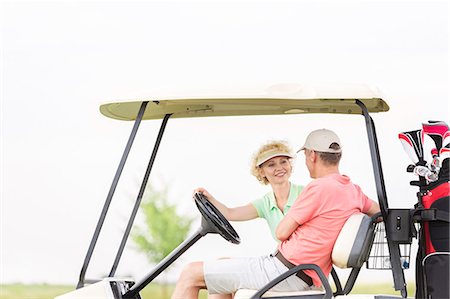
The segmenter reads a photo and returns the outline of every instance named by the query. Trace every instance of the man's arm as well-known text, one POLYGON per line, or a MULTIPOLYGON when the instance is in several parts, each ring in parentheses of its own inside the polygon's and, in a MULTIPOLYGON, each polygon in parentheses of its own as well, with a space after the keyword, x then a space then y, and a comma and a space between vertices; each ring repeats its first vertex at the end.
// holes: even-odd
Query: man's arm
POLYGON ((283 241, 287 240, 296 229, 298 228, 299 224, 293 219, 289 216, 287 214, 280 222, 277 227, 276 232, 276 236, 278 240, 283 241))
POLYGON ((380 208, 378 203, 372 200, 371 199, 372 203, 371 206, 367 212, 366 213, 367 215, 372 216, 379 212, 380 212, 380 208))

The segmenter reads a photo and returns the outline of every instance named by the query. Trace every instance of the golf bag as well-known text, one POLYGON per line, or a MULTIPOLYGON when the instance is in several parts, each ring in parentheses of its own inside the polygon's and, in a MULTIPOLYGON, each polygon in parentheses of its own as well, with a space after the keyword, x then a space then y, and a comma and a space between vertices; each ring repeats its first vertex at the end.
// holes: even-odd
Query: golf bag
POLYGON ((418 223, 419 230, 416 235, 418 239, 419 247, 416 260, 416 291, 415 298, 450 298, 449 289, 450 256, 449 243, 449 220, 450 186, 449 178, 450 136, 449 128, 445 122, 437 121, 430 121, 423 124, 422 129, 408 132, 400 133, 399 137, 405 150, 414 164, 408 166, 407 171, 412 172, 419 176, 419 181, 412 181, 411 185, 419 187, 421 191, 417 192, 418 201, 411 213, 412 221, 418 223), (436 147, 430 150, 431 156, 431 162, 425 161, 424 148, 424 139, 430 137, 434 142, 436 147))

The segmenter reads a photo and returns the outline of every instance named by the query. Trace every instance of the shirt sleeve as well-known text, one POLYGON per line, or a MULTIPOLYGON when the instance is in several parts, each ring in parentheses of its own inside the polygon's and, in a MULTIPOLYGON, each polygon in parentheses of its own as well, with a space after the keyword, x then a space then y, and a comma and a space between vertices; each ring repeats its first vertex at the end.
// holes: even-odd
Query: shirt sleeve
POLYGON ((359 190, 359 191, 361 195, 362 201, 362 207, 361 212, 363 213, 367 213, 367 211, 371 208, 372 204, 372 200, 365 194, 364 193, 361 188, 357 185, 354 186, 359 190))
POLYGON ((261 197, 251 202, 252 204, 255 208, 257 212, 259 218, 264 218, 264 197, 261 197))
POLYGON ((295 189, 295 195, 296 199, 297 199, 299 195, 300 195, 304 188, 304 186, 302 185, 294 185, 295 189))

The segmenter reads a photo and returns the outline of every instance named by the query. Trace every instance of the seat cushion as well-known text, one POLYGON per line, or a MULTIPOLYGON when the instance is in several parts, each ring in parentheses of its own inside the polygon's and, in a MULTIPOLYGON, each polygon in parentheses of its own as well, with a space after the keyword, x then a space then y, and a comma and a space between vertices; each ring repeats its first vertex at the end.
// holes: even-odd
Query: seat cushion
POLYGON ((344 225, 334 245, 332 253, 332 263, 340 268, 360 267, 363 261, 362 255, 366 252, 366 247, 369 245, 367 241, 368 233, 372 222, 370 217, 362 213, 356 213, 349 218, 344 225))

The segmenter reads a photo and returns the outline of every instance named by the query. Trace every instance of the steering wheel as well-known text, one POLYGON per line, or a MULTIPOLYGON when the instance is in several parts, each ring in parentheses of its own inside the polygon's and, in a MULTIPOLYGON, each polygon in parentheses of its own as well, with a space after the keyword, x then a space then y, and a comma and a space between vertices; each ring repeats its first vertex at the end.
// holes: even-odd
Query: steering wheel
POLYGON ((229 222, 215 206, 209 202, 209 200, 201 193, 194 193, 194 199, 196 204, 199 210, 207 224, 212 231, 221 235, 225 239, 230 242, 234 244, 240 244, 240 237, 234 229, 229 222))

